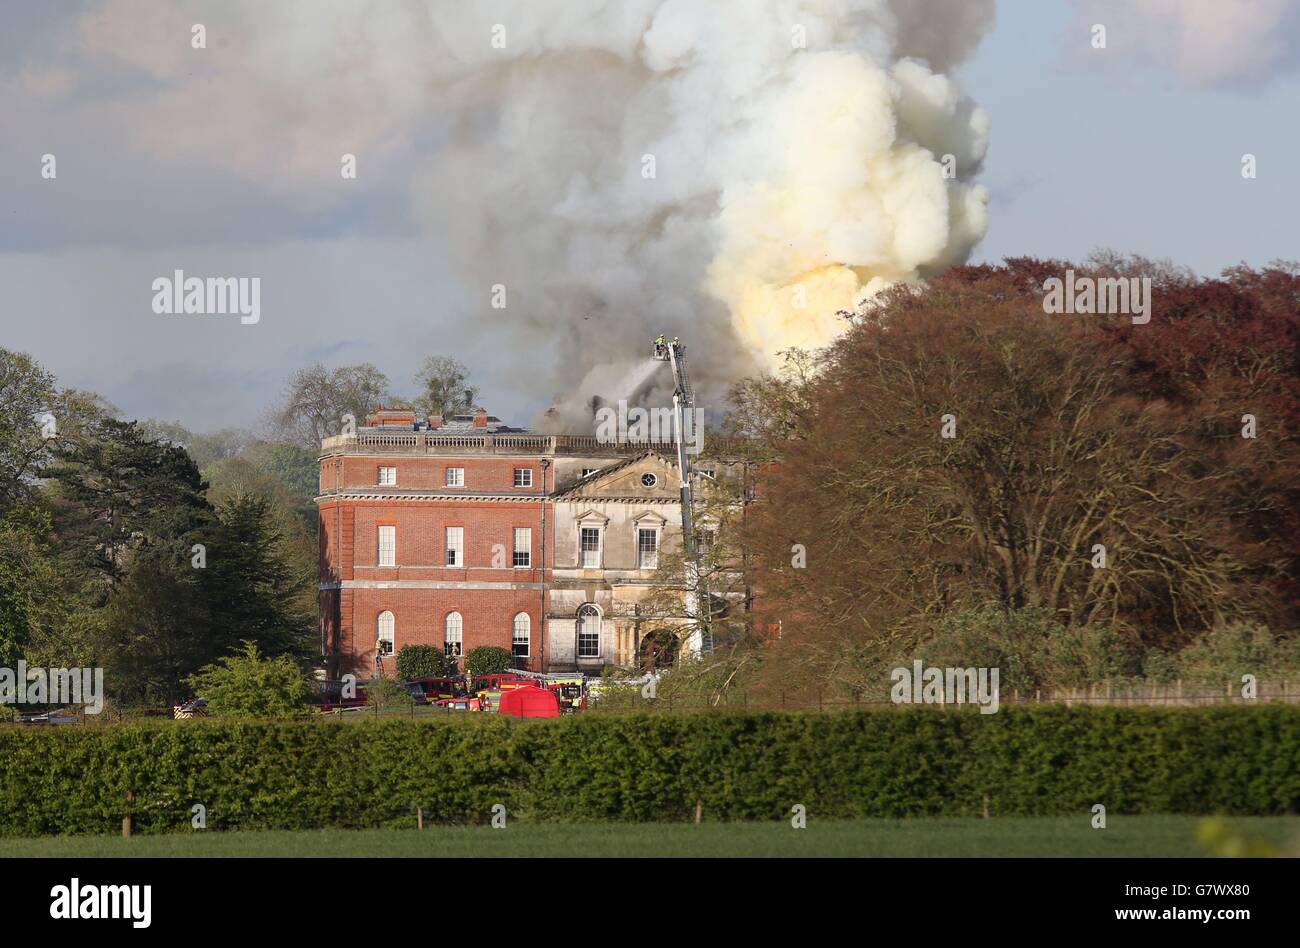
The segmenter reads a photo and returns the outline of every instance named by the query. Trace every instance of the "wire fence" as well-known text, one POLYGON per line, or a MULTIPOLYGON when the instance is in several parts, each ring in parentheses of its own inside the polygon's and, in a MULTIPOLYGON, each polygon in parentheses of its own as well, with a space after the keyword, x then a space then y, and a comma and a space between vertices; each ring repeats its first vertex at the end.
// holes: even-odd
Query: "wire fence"
MULTIPOLYGON (((1032 705, 1193 707, 1230 704, 1245 705, 1274 702, 1300 705, 1300 680, 1265 680, 1246 684, 1230 681, 1217 686, 1202 683, 1104 682, 1084 688, 1064 689, 999 689, 996 702, 999 707, 1032 705)), ((813 691, 754 693, 736 690, 716 695, 659 693, 652 698, 632 688, 628 693, 609 698, 591 697, 588 709, 595 713, 715 711, 829 711, 891 707, 898 704, 886 694, 850 696, 813 691)), ((110 707, 95 715, 80 709, 54 709, 44 712, 17 713, 14 721, 29 724, 109 725, 139 720, 173 720, 173 707, 125 708, 110 707)), ((473 712, 417 703, 388 705, 364 705, 311 712, 310 717, 324 721, 335 720, 409 719, 446 720, 473 712)), ((979 704, 974 696, 953 698, 940 689, 935 702, 925 702, 946 707, 979 704)))
MULTIPOLYGON (((1003 706, 1058 704, 1069 706, 1135 706, 1188 707, 1233 704, 1246 705, 1273 702, 1300 704, 1300 680, 1276 680, 1245 683, 1228 681, 1218 686, 1201 682, 1103 682, 1084 688, 1032 689, 999 689, 996 704, 1003 706)), ((604 705, 598 700, 592 706, 599 711, 634 711, 640 709, 668 711, 723 710, 775 710, 820 711, 893 707, 899 704, 886 694, 850 696, 820 692, 777 692, 760 694, 734 692, 712 695, 662 693, 638 700, 629 696, 604 705)), ((959 706, 978 704, 974 696, 954 699, 939 688, 936 703, 941 706, 959 706)))

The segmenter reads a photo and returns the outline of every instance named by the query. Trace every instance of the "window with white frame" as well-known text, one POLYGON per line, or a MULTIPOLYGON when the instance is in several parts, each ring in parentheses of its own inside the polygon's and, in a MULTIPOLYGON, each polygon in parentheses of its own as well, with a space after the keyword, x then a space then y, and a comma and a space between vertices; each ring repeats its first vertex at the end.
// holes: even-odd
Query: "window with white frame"
POLYGON ((531 487, 533 483, 533 470, 530 468, 514 468, 514 485, 516 488, 527 487, 531 487))
POLYGON ((378 484, 381 486, 393 486, 397 484, 396 467, 378 467, 378 484))
POLYGON ((527 658, 530 653, 530 618, 527 613, 521 612, 514 616, 512 632, 512 652, 515 658, 527 658))
POLYGON ((463 622, 461 613, 452 611, 445 617, 444 648, 446 657, 458 657, 462 655, 463 639, 463 622))
POLYGON ((395 636, 395 617, 391 611, 384 611, 379 614, 377 621, 377 654, 381 656, 387 656, 394 654, 395 636))
POLYGON ((582 468, 582 477, 585 478, 593 475, 599 472, 600 469, 596 468, 582 468))
POLYGON ((448 467, 445 471, 446 475, 445 486, 452 487, 463 487, 465 483, 465 473, 464 468, 456 467, 448 467))
POLYGON ((600 658, 600 652, 601 614, 595 606, 588 604, 579 608, 577 615, 577 642, 579 658, 600 658))
POLYGON ((658 543, 658 531, 653 528, 646 528, 642 527, 637 530, 637 543, 638 569, 657 569, 658 543))
POLYGON ((531 566, 532 532, 531 528, 513 528, 513 549, 512 566, 517 567, 527 567, 531 566))
POLYGON ((581 567, 586 568, 599 568, 601 559, 601 532, 599 528, 593 527, 581 527, 580 532, 580 539, 581 567))
POLYGON ((716 529, 710 528, 702 528, 697 535, 697 543, 698 551, 701 555, 706 556, 710 554, 716 542, 716 529))
POLYGON ((387 526, 379 526, 377 532, 378 536, 377 545, 377 566, 395 566, 396 526, 387 526))
POLYGON ((445 532, 445 566, 464 566, 463 537, 463 527, 446 527, 445 532))

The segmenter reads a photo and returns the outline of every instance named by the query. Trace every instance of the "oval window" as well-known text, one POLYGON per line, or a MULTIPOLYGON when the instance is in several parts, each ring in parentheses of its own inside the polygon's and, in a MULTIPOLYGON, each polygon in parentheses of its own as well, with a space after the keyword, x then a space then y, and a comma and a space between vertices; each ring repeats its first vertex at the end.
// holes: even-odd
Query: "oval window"
POLYGON ((651 473, 644 473, 641 478, 641 483, 648 488, 651 488, 655 486, 657 482, 657 478, 655 474, 651 473))

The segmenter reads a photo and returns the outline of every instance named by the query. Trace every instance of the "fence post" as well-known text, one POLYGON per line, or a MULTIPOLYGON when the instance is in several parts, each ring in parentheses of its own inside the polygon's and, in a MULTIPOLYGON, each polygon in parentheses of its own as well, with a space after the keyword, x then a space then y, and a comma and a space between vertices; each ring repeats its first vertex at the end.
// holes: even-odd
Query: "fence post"
POLYGON ((417 813, 417 830, 424 830, 424 817, 423 808, 417 805, 416 811, 417 813))
POLYGON ((122 820, 122 836, 128 839, 132 834, 132 819, 131 806, 133 799, 133 793, 129 789, 126 793, 126 812, 122 820))

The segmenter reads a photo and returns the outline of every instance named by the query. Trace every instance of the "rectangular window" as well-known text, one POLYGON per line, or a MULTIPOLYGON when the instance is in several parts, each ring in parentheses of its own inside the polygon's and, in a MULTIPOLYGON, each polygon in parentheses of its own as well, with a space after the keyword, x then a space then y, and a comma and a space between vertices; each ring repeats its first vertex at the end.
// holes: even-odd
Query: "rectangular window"
POLYGON ((447 527, 445 531, 445 546, 446 552, 445 565, 450 567, 457 566, 464 566, 463 539, 463 527, 447 527))
POLYGON ((710 554, 714 546, 716 538, 716 531, 712 529, 702 529, 697 535, 697 540, 698 552, 702 555, 706 556, 710 554))
POLYGON ((452 487, 463 487, 465 483, 464 468, 450 467, 446 469, 446 477, 445 486, 452 487))
POLYGON ((397 483, 395 467, 378 467, 378 484, 381 486, 393 486, 397 483))
POLYGON ((532 533, 531 528, 513 528, 513 559, 512 566, 517 567, 529 567, 531 563, 532 533))
POLYGON ((600 564, 600 529, 583 527, 580 532, 581 558, 581 567, 586 568, 598 568, 600 564))
POLYGON ((585 478, 598 473, 599 469, 595 468, 582 468, 582 477, 585 478))
POLYGON ((395 526, 378 526, 377 565, 382 566, 395 566, 396 529, 395 526))
POLYGON ((533 483, 533 470, 530 468, 514 468, 514 485, 516 488, 527 487, 531 487, 533 483))
POLYGON ((638 565, 640 569, 657 569, 657 548, 658 534, 656 530, 641 528, 638 532, 638 565))

